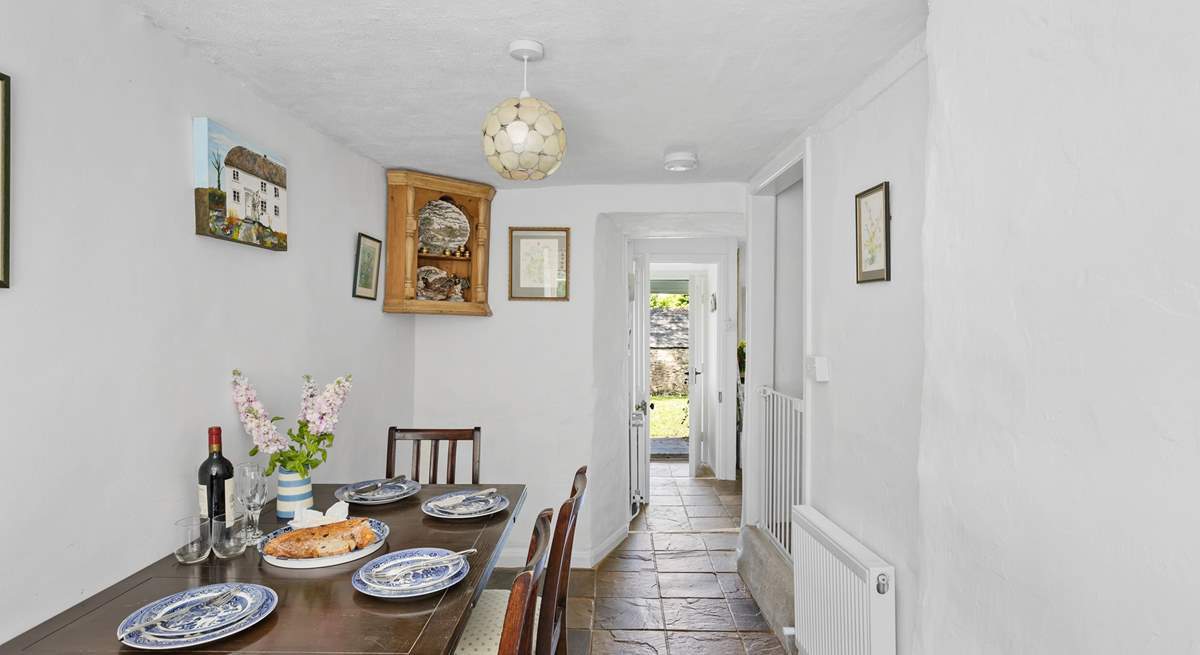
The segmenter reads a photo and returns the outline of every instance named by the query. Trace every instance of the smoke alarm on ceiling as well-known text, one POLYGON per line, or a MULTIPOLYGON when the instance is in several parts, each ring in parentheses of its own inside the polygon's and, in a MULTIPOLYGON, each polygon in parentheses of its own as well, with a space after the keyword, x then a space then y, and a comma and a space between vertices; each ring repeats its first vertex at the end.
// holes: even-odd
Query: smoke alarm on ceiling
POLYGON ((697 167, 698 161, 696 153, 692 151, 682 150, 677 151, 671 151, 666 154, 664 158, 664 169, 671 172, 681 172, 693 170, 697 167))

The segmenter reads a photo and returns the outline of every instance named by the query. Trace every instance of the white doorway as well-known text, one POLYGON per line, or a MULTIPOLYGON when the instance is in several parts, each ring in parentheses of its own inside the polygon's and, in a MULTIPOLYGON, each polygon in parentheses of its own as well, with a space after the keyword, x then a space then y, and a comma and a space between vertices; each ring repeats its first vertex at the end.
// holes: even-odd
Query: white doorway
POLYGON ((654 281, 676 284, 675 290, 687 289, 687 391, 685 399, 687 422, 687 460, 690 474, 694 475, 703 467, 718 479, 736 479, 738 462, 736 427, 738 371, 737 360, 738 297, 737 286, 737 238, 652 238, 627 240, 627 254, 630 265, 630 300, 627 325, 630 331, 630 449, 631 495, 636 505, 639 493, 643 499, 648 495, 651 446, 651 425, 655 420, 655 412, 665 410, 655 402, 651 387, 650 295, 654 281))
POLYGON ((648 399, 646 405, 650 459, 659 462, 687 463, 689 475, 697 476, 701 470, 710 471, 715 462, 712 444, 719 425, 719 410, 715 395, 708 392, 716 386, 708 383, 710 363, 718 360, 716 338, 720 335, 712 302, 718 283, 717 265, 712 263, 648 263, 650 289, 647 316, 649 322, 646 357, 648 371, 641 372, 647 380, 648 399))

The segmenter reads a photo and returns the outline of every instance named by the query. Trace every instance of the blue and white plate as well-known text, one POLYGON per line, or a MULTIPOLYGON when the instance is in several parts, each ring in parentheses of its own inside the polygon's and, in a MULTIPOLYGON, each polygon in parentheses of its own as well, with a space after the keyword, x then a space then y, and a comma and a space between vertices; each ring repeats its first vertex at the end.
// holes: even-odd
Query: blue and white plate
POLYGON ((435 518, 452 519, 473 519, 492 515, 507 509, 509 502, 506 497, 498 494, 483 499, 457 505, 452 509, 444 509, 433 505, 436 501, 471 493, 476 493, 481 490, 469 490, 446 493, 427 500, 422 504, 421 508, 424 513, 435 518))
POLYGON ((334 494, 337 499, 349 503, 363 505, 380 505, 395 502, 411 496, 420 491, 421 485, 418 481, 407 480, 387 483, 375 491, 365 494, 354 494, 352 490, 356 487, 361 487, 376 482, 384 482, 381 480, 368 480, 342 486, 335 490, 334 494))
POLYGON ((393 552, 375 559, 360 567, 351 578, 354 588, 364 594, 380 598, 393 599, 417 598, 440 592, 456 584, 466 577, 471 567, 463 557, 454 562, 422 569, 409 576, 403 576, 398 579, 385 582, 374 581, 368 582, 365 577, 381 569, 395 568, 403 565, 419 563, 421 560, 450 555, 453 551, 440 548, 416 548, 393 552))
POLYGON ((390 531, 386 523, 372 518, 368 518, 369 525, 375 534, 375 539, 373 543, 365 547, 340 555, 324 557, 295 559, 266 555, 263 551, 266 544, 274 538, 294 530, 291 526, 286 526, 263 536, 258 543, 257 549, 263 560, 275 566, 285 568, 306 569, 333 566, 361 559, 382 548, 390 531))
POLYGON ((254 625, 270 614, 278 604, 278 596, 271 588, 251 583, 219 583, 176 593, 144 606, 131 614, 117 627, 118 636, 133 625, 156 618, 185 605, 193 606, 194 610, 183 617, 150 627, 127 636, 121 642, 135 648, 153 650, 186 648, 215 641, 244 630, 254 625), (200 606, 206 601, 222 593, 232 586, 240 587, 231 600, 219 606, 206 608, 200 606))

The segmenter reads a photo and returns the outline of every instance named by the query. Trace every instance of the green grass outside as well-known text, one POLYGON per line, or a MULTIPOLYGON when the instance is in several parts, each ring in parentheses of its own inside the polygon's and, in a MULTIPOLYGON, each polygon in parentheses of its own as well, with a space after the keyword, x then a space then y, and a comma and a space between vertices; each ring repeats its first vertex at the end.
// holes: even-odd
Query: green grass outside
POLYGON ((651 400, 655 407, 650 413, 650 434, 651 438, 668 437, 685 437, 689 435, 688 414, 688 400, 686 396, 655 396, 651 400))

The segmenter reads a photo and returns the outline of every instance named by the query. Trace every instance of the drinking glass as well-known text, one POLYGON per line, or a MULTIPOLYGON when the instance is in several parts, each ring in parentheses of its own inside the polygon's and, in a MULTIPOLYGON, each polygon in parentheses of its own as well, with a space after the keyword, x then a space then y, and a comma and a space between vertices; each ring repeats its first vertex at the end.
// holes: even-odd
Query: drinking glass
POLYGON ((190 516, 175 522, 176 529, 183 544, 174 551, 175 558, 181 563, 188 564, 202 562, 207 558, 211 549, 211 533, 208 519, 201 516, 190 516))
POLYGON ((215 519, 211 522, 212 526, 211 530, 212 550, 219 558, 229 558, 241 555, 247 546, 242 534, 242 519, 229 517, 228 520, 215 519))
POLYGON ((238 502, 245 511, 246 515, 244 526, 243 539, 249 543, 263 536, 259 526, 259 520, 261 511, 268 498, 268 479, 263 468, 255 462, 240 463, 235 470, 235 485, 238 502))

